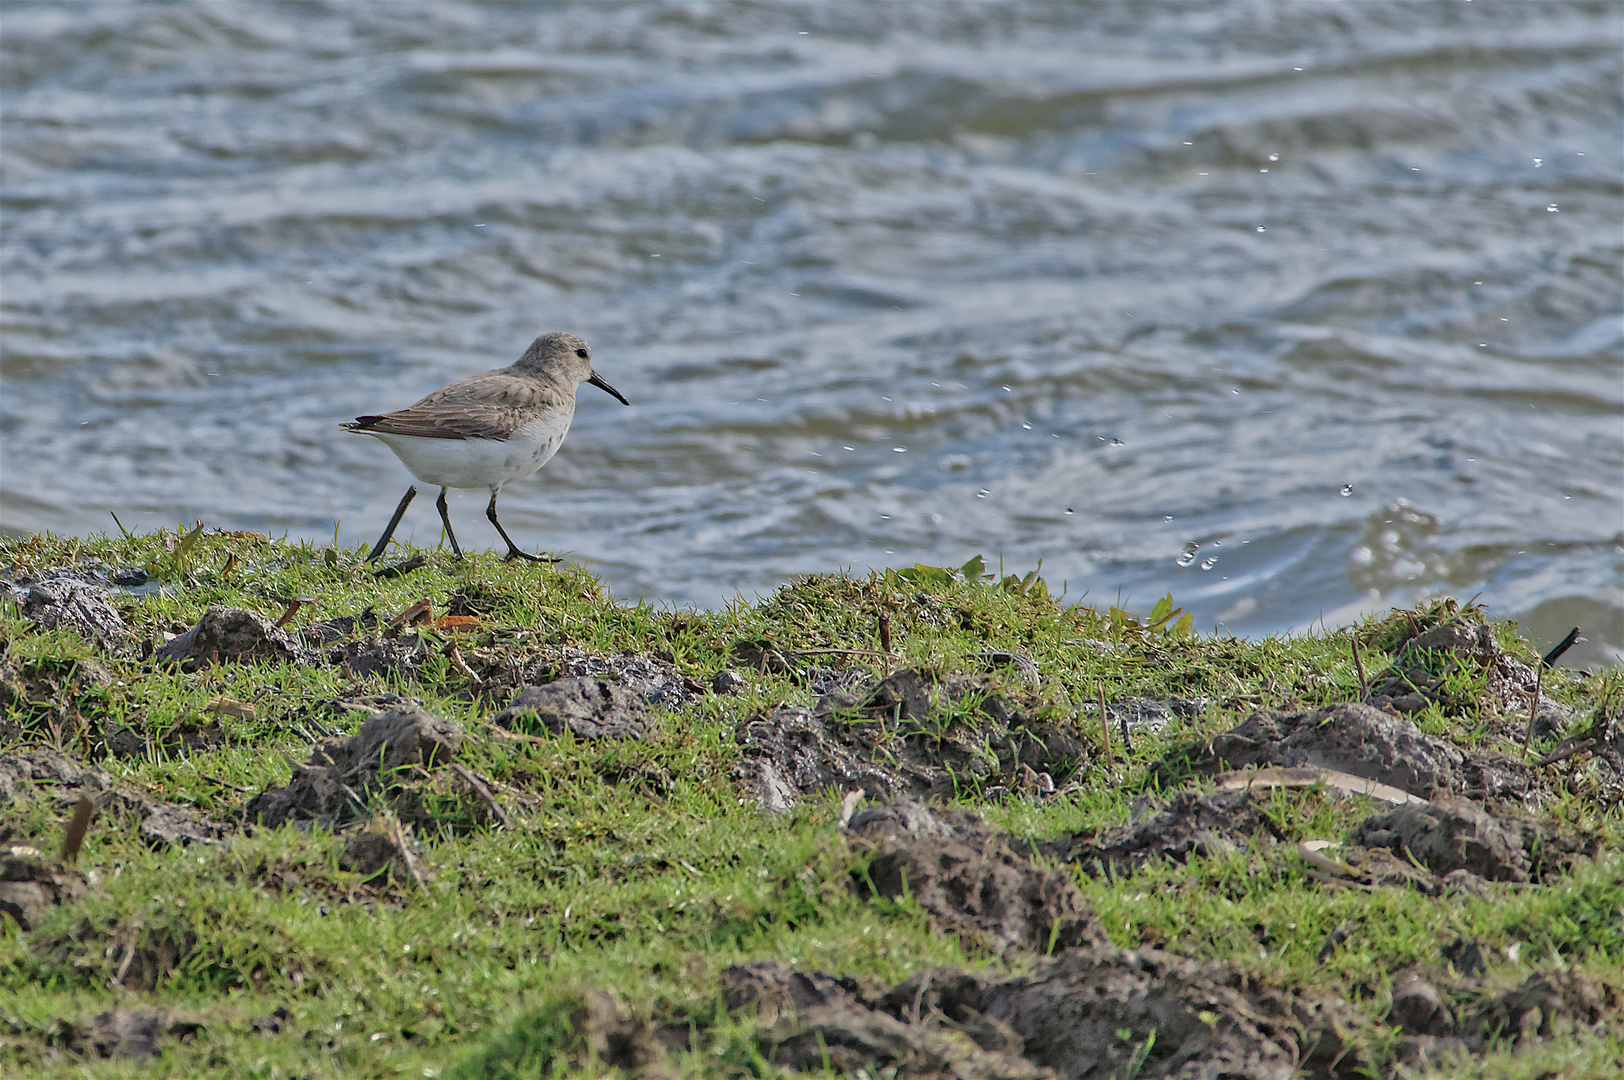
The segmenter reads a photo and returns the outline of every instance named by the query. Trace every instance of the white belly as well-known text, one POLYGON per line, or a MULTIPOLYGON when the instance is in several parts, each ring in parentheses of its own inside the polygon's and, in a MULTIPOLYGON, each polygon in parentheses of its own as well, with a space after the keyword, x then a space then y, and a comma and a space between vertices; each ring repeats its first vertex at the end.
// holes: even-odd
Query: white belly
POLYGON ((545 419, 534 420, 506 440, 478 439, 443 439, 368 432, 387 444, 413 475, 425 483, 443 487, 496 489, 509 482, 526 477, 540 468, 556 453, 568 429, 570 416, 563 416, 560 422, 547 423, 545 419))

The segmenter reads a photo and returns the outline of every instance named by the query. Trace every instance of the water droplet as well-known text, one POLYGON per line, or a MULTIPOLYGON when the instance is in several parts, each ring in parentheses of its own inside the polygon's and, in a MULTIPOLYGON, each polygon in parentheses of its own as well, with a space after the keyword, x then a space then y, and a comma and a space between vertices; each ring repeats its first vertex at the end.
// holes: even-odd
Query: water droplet
POLYGON ((1164 522, 1172 522, 1174 519, 1172 515, 1165 515, 1164 518, 1164 522))
POLYGON ((1257 233, 1262 233, 1266 232, 1266 226, 1260 224, 1256 228, 1257 233))
POLYGON ((1025 430, 1031 430, 1032 426, 1030 423, 1023 423, 1021 427, 1025 430))
POLYGON ((1210 571, 1215 565, 1217 561, 1217 556, 1210 556, 1201 562, 1200 569, 1204 571, 1210 571))
POLYGON ((843 445, 843 449, 848 452, 853 452, 855 447, 848 445, 844 446, 843 445))
POLYGON ((1268 161, 1275 162, 1279 160, 1279 153, 1272 153, 1268 155, 1268 161))
POLYGON ((1558 204, 1552 203, 1546 207, 1548 212, 1554 213, 1559 212, 1558 204))
POLYGON ((1008 392, 1012 392, 1012 387, 1008 385, 1003 385, 1002 387, 1003 391, 1008 392))
POLYGON ((893 452, 898 453, 907 453, 907 448, 903 446, 893 447, 893 452))
POLYGON ((981 489, 977 494, 976 498, 986 498, 989 492, 989 489, 981 489))
POLYGON ((883 520, 890 520, 891 515, 887 514, 881 514, 880 517, 883 520))
POLYGON ((1354 487, 1351 483, 1343 485, 1340 489, 1340 495, 1343 497, 1350 497, 1353 493, 1354 487))
POLYGON ((1544 161, 1540 158, 1533 158, 1533 163, 1536 168, 1542 167, 1544 161))
POLYGON ((1269 169, 1265 168, 1261 168, 1258 172, 1265 174, 1269 172, 1269 169))
POLYGON ((1175 562, 1177 566, 1186 567, 1194 562, 1199 546, 1196 542, 1191 541, 1186 543, 1183 551, 1176 557, 1175 562))

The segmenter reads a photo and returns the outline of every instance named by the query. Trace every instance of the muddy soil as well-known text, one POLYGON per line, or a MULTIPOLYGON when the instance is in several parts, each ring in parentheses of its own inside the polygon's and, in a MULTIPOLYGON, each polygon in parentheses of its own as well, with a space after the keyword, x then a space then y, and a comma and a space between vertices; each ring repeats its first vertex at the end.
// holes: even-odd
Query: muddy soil
POLYGON ((90 890, 84 875, 61 866, 38 849, 23 844, 0 848, 0 922, 9 917, 25 933, 37 928, 56 906, 74 902, 90 890))
POLYGON ((1338 1000, 1261 983, 1224 963, 1203 964, 1156 950, 1124 950, 1105 945, 1065 950, 1020 976, 934 967, 876 994, 853 979, 797 970, 782 961, 762 961, 729 968, 722 977, 724 997, 731 1009, 755 1011, 762 1055, 781 1067, 816 1072, 826 1059, 840 1072, 896 1070, 897 1075, 928 1077, 1105 1077, 1133 1070, 1137 1076, 1353 1077, 1366 1065, 1340 1034, 1353 1028, 1353 1010, 1338 1000))
POLYGON ((0 594, 18 602, 24 616, 42 630, 68 629, 87 639, 113 648, 126 645, 128 629, 122 616, 110 601, 112 593, 106 586, 106 580, 94 572, 58 570, 39 578, 0 579, 0 594))
POLYGON ((1146 796, 1137 801, 1127 822, 1086 840, 1079 836, 1062 837, 1044 844, 1045 850, 1082 865, 1092 874, 1135 871, 1154 859, 1163 858, 1181 862, 1193 855, 1214 856, 1233 853, 1280 841, 1277 829, 1259 809, 1260 794, 1248 791, 1222 792, 1206 796, 1185 790, 1164 805, 1146 796))
POLYGON ((1032 846, 993 826, 974 813, 955 808, 930 808, 915 800, 904 800, 854 814, 846 825, 851 836, 873 846, 872 862, 852 875, 859 895, 912 896, 943 930, 998 955, 1014 947, 1038 953, 1081 945, 1105 945, 1109 940, 1068 873, 1041 869, 1030 860, 1032 846))
POLYGON ((1517 882, 1541 881, 1564 870, 1575 856, 1594 856, 1599 843, 1559 824, 1514 813, 1493 814, 1480 805, 1459 797, 1444 797, 1423 805, 1407 805, 1369 818, 1354 830, 1349 839, 1368 848, 1386 848, 1441 876, 1463 870, 1485 880, 1517 882))
POLYGON ((154 662, 179 665, 182 671, 191 672, 208 665, 229 662, 269 661, 311 664, 318 662, 320 655, 294 635, 273 625, 271 621, 257 612, 239 608, 214 607, 207 610, 196 625, 158 648, 153 657, 154 662))
POLYGON ((164 1043, 170 1040, 185 1041, 196 1037, 205 1025, 176 1017, 162 1009, 152 1010, 118 1008, 101 1013, 86 1023, 58 1020, 49 1042, 58 1052, 93 1060, 116 1059, 137 1062, 147 1061, 159 1057, 164 1043))
POLYGON ((735 774, 747 796, 766 809, 785 812, 801 798, 828 791, 858 789, 878 801, 903 796, 949 798, 974 792, 990 799, 1009 791, 1052 792, 1086 767, 1095 753, 1093 743, 1069 723, 1040 719, 1012 703, 998 684, 984 677, 937 679, 924 673, 904 669, 853 694, 837 691, 823 695, 812 708, 791 706, 748 721, 738 737, 742 755, 735 774))
POLYGON ((139 820, 138 832, 142 840, 153 847, 215 843, 236 830, 233 824, 210 819, 188 806, 151 799, 131 786, 118 781, 100 768, 80 763, 50 747, 30 747, 0 757, 0 811, 17 800, 46 793, 60 810, 69 808, 86 796, 95 804, 98 816, 118 812, 134 814, 139 820))
POLYGON ((410 784, 428 778, 431 771, 450 762, 465 736, 457 725, 414 704, 406 704, 372 715, 353 738, 316 748, 307 765, 300 767, 288 785, 268 790, 250 800, 245 809, 246 821, 275 827, 291 821, 314 821, 333 828, 369 814, 369 798, 380 795, 397 800, 410 784))
POLYGON ((630 687, 601 678, 584 676, 558 679, 543 685, 526 687, 512 700, 511 704, 493 717, 492 722, 501 728, 539 734, 538 728, 554 734, 569 730, 580 739, 640 739, 658 724, 643 695, 630 687))
POLYGON ((1426 734, 1410 719, 1359 703, 1342 703, 1299 714, 1262 709, 1237 726, 1204 742, 1189 744, 1165 756, 1152 772, 1157 785, 1173 787, 1192 775, 1212 775, 1222 771, 1271 766, 1328 768, 1385 784, 1424 798, 1453 794, 1480 798, 1521 798, 1538 786, 1539 777, 1532 765, 1495 753, 1469 754, 1449 742, 1426 734))
POLYGON ((1281 843, 1282 837, 1263 809, 1268 794, 1258 789, 1203 794, 1184 790, 1165 802, 1143 797, 1136 804, 1127 823, 1092 834, 1063 835, 1038 845, 1045 854, 1081 865, 1090 875, 1131 872, 1158 858, 1181 863, 1193 855, 1212 856, 1252 851, 1293 862, 1311 878, 1333 886, 1413 888, 1432 896, 1462 890, 1483 896, 1490 895, 1489 882, 1537 882, 1566 869, 1576 857, 1596 855, 1597 838, 1553 822, 1536 819, 1510 808, 1492 811, 1470 800, 1450 795, 1373 814, 1350 831, 1345 843, 1307 850, 1281 843))

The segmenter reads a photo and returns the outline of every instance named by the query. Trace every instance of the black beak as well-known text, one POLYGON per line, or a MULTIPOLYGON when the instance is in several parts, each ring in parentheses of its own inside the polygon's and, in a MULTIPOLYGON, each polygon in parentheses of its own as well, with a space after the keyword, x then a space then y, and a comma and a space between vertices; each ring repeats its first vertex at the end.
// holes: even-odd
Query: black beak
POLYGON ((594 372, 588 380, 588 382, 605 391, 617 399, 624 405, 630 406, 630 402, 622 395, 598 375, 594 372))

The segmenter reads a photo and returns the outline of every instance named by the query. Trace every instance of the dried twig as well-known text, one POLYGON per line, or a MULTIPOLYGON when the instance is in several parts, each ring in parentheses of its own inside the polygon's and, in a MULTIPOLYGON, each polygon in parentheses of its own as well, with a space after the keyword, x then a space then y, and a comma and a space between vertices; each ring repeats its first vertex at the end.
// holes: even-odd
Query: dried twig
POLYGON ((1523 750, 1524 758, 1528 754, 1533 735, 1535 722, 1541 698, 1544 669, 1543 665, 1538 671, 1536 679, 1536 685, 1530 706, 1529 717, 1523 750))
POLYGON ((61 861, 70 865, 75 863, 94 814, 94 804, 89 797, 81 797, 74 809, 74 814, 65 831, 61 854, 61 861))
POLYGON ((1583 752, 1595 745, 1596 740, 1592 738, 1587 738, 1566 743, 1539 761, 1537 765, 1544 766, 1560 762, 1583 752))
POLYGON ((429 882, 427 873, 415 851, 409 826, 402 823, 392 814, 388 814, 386 818, 391 828, 393 840, 400 853, 410 875, 419 888, 427 889, 429 882))
POLYGON ((494 736, 511 741, 533 743, 538 744, 551 742, 553 740, 520 732, 513 731, 495 724, 487 723, 486 727, 494 736))
POLYGON ((469 667, 460 655, 457 644, 454 640, 447 640, 445 652, 450 662, 476 686, 483 684, 484 680, 469 667))
POLYGON ((1104 744, 1104 755, 1109 759, 1113 756, 1104 688, 1102 681, 1097 683, 1097 693, 1100 722, 1104 744))
POLYGON ((314 602, 315 598, 307 596, 298 595, 285 599, 286 610, 274 625, 278 628, 285 627, 293 618, 303 604, 314 602))
POLYGON ((488 806, 501 827, 511 830, 513 825, 511 820, 478 774, 458 763, 453 762, 450 767, 461 777, 488 806))
POLYGON ((1368 702, 1370 695, 1368 683, 1360 655, 1357 637, 1351 637, 1350 641, 1352 652, 1352 656, 1358 677, 1361 691, 1360 702, 1368 702))

